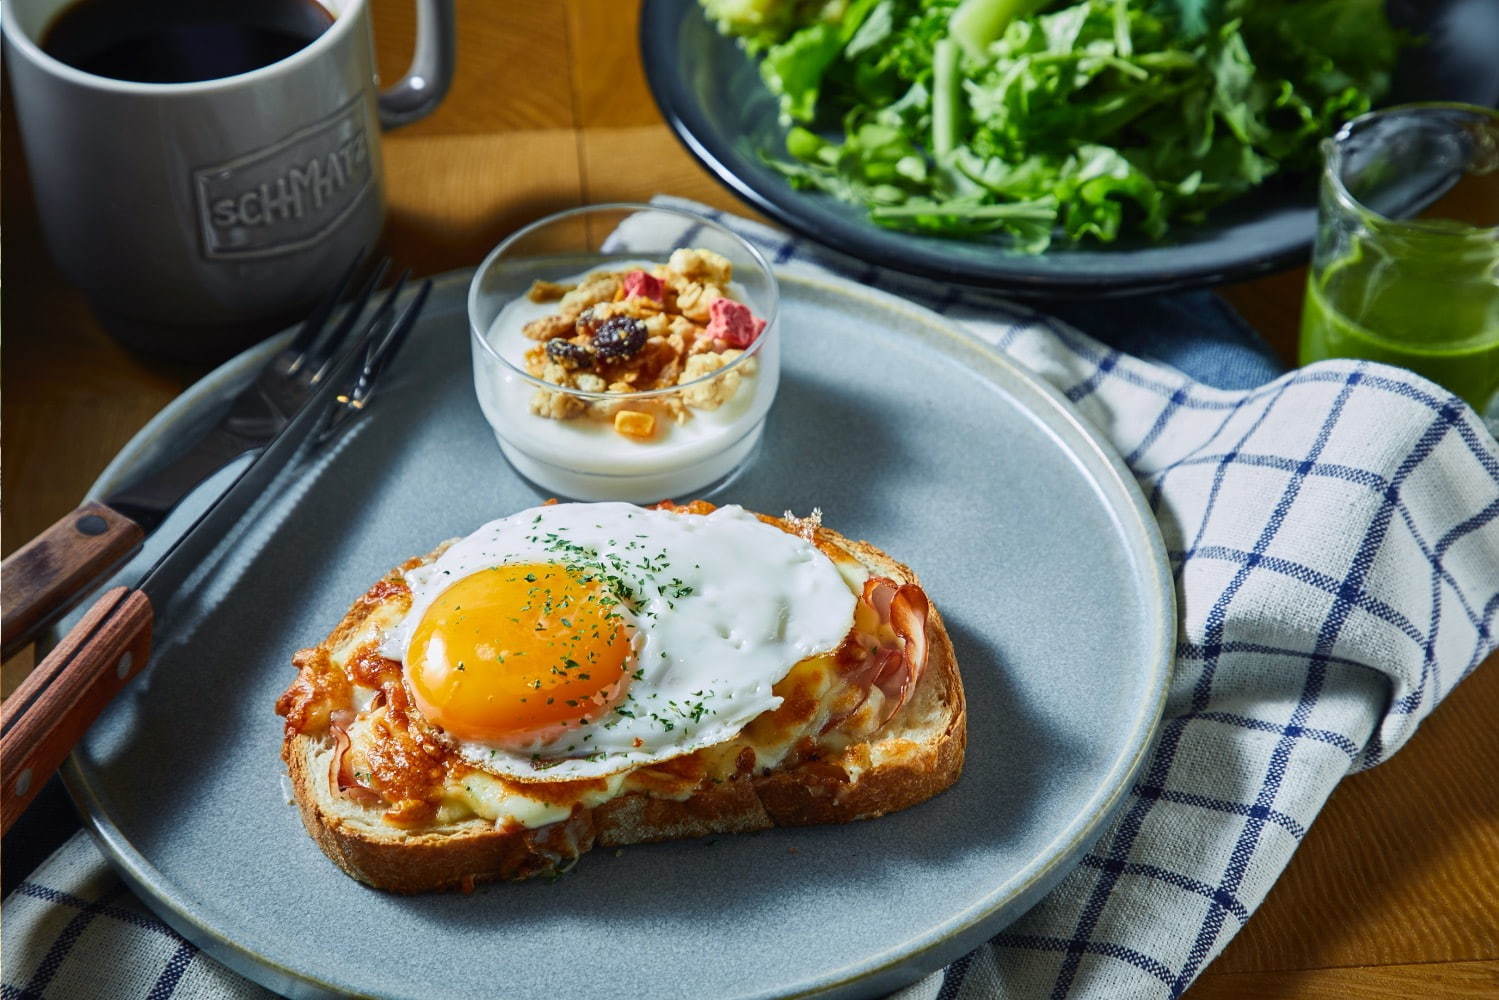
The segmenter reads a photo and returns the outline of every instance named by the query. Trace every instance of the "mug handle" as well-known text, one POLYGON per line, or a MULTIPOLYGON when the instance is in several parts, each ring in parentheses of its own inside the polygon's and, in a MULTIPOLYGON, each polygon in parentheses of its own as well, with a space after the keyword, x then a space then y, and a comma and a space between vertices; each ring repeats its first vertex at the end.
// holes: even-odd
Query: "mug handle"
POLYGON ((417 0, 417 30, 413 58, 404 76, 395 84, 378 95, 379 120, 382 128, 389 129, 416 121, 435 110, 449 88, 455 67, 455 16, 453 0, 417 0))

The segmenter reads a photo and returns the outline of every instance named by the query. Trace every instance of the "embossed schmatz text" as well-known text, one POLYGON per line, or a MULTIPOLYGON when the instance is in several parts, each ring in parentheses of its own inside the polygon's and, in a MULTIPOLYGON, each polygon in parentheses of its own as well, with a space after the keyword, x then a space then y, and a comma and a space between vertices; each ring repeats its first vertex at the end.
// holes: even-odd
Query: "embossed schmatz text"
POLYGON ((291 252, 312 245, 347 216, 369 186, 373 175, 370 146, 358 98, 322 120, 264 148, 222 164, 194 171, 205 255, 211 259, 259 257, 291 252))

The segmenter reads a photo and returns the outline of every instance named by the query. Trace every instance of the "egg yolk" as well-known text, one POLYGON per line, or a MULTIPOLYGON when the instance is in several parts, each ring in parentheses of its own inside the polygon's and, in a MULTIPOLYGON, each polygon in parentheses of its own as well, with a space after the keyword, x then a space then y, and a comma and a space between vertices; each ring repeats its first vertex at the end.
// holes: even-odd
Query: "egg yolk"
POLYGON ((626 624, 617 611, 617 601, 584 571, 554 564, 518 564, 493 567, 464 577, 441 592, 419 621, 409 646, 406 670, 416 704, 426 717, 458 739, 521 745, 594 720, 622 697, 630 642, 626 624))

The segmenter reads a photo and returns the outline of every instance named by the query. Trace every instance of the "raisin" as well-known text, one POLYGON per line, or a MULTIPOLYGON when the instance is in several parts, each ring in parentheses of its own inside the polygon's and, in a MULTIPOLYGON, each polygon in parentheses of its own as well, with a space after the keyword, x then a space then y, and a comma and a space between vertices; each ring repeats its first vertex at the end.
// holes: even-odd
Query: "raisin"
POLYGON ((549 358, 563 367, 571 370, 592 368, 594 360, 594 351, 586 345, 576 344, 564 338, 554 338, 546 342, 545 349, 549 358))
POLYGON ((607 359, 626 358, 639 351, 647 339, 647 329, 643 321, 625 316, 617 316, 604 321, 593 335, 593 347, 599 358, 607 359))

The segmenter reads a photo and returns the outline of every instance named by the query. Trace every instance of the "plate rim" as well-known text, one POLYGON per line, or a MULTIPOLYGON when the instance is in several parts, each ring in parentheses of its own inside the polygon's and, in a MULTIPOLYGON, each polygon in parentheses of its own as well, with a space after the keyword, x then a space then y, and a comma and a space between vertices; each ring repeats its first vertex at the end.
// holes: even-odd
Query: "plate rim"
MULTIPOLYGON (((1130 549, 1140 571, 1153 584, 1146 593, 1155 611, 1145 683, 1147 693, 1131 724, 1128 738, 1087 800, 1042 850, 1004 883, 994 887, 968 910, 924 931, 898 952, 870 956, 839 980, 812 980, 782 997, 841 995, 869 982, 920 967, 923 975, 976 946, 1002 928, 990 925, 1028 893, 1040 894, 1054 886, 1114 818, 1159 731, 1174 662, 1177 633, 1176 594, 1165 543, 1137 481, 1117 453, 1054 387, 943 316, 907 299, 842 278, 777 268, 777 279, 820 293, 857 299, 900 313, 960 350, 984 359, 1015 383, 998 385, 1011 396, 1016 384, 1042 397, 1049 409, 1025 406, 1023 411, 1058 436, 1057 421, 1071 433, 1060 441, 1066 450, 1096 484, 1106 476, 1129 504, 1108 506, 1133 543, 1130 549)), ((82 825, 122 879, 164 922, 217 960, 255 982, 288 995, 347 996, 346 989, 284 965, 226 936, 202 913, 176 895, 180 889, 126 838, 107 814, 75 752, 64 764, 62 778, 80 813, 82 825)), ((290 330, 229 359, 170 402, 121 449, 90 488, 89 497, 104 493, 137 462, 154 442, 172 433, 177 425, 244 378, 291 334, 290 330)), ((467 267, 434 277, 434 292, 466 285, 474 270, 467 267)))
MULTIPOLYGON (((804 216, 800 204, 805 196, 785 184, 765 191, 741 177, 732 164, 743 159, 705 125, 701 107, 694 101, 677 99, 689 93, 676 60, 666 57, 676 49, 666 44, 681 16, 703 16, 696 0, 643 0, 638 31, 638 55, 655 105, 681 146, 724 187, 752 208, 813 241, 836 248, 866 262, 924 278, 989 289, 1020 297, 1074 296, 1123 297, 1192 289, 1243 281, 1289 269, 1308 260, 1315 233, 1314 217, 1297 240, 1282 239, 1260 250, 1243 249, 1232 262, 1209 262, 1164 270, 1158 268, 1105 277, 1049 274, 1023 266, 1028 258, 996 257, 997 263, 986 266, 941 257, 925 249, 911 257, 888 249, 870 235, 879 231, 866 222, 852 222, 833 215, 813 221, 804 216)), ((1306 207, 1315 210, 1315 199, 1306 207)))

